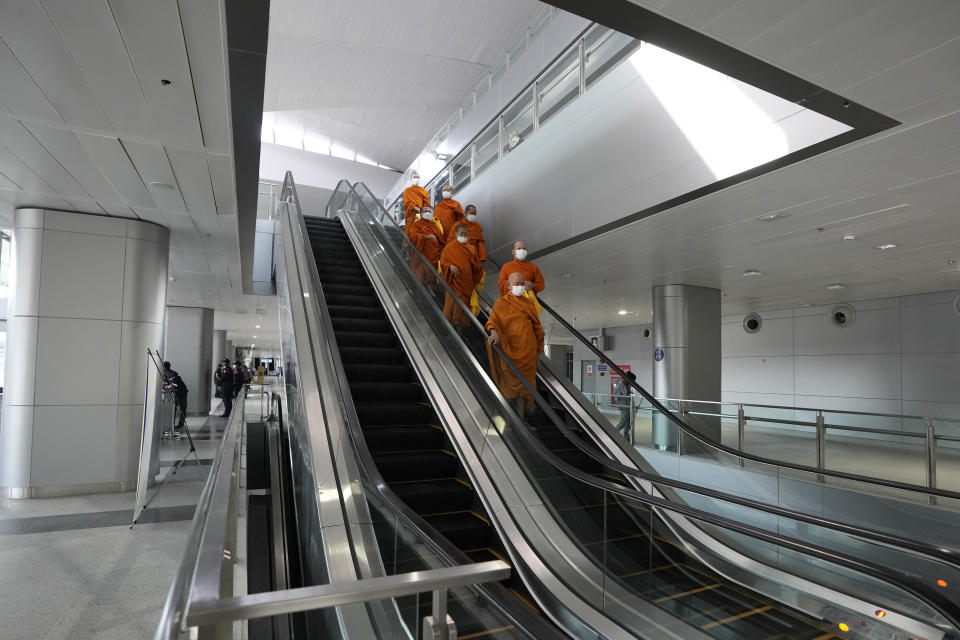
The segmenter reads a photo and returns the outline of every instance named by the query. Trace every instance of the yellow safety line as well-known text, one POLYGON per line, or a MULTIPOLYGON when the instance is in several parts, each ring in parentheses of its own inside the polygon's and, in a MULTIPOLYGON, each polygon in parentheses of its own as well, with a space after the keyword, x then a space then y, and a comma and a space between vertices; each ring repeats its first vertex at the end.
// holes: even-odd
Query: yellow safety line
POLYGON ((622 579, 623 578, 633 577, 666 569, 673 567, 675 565, 669 564, 670 565, 665 565, 646 570, 630 572, 623 574, 619 574, 617 577, 622 579))
POLYGON ((507 588, 522 602, 532 610, 537 613, 540 613, 539 609, 535 606, 526 598, 522 595, 513 587, 507 588))
POLYGON ((480 551, 487 551, 493 555, 500 560, 512 566, 511 561, 507 558, 506 558, 494 549, 487 547, 483 547, 464 551, 464 553, 468 554, 473 553, 480 551))
POLYGON ((472 490, 473 489, 472 485, 463 480, 459 478, 453 477, 455 478, 450 478, 460 483, 468 488, 472 490))
POLYGON ((753 610, 732 616, 700 626, 702 630, 706 630, 748 617, 753 615, 767 611, 773 608, 772 605, 767 605, 753 610))
POLYGON ((654 603, 659 603, 682 597, 683 597, 722 586, 720 582, 714 584, 697 588, 687 591, 669 596, 665 596, 654 600, 654 603))
POLYGON ((490 525, 490 521, 484 517, 472 510, 456 510, 452 511, 422 514, 423 517, 432 517, 464 513, 468 513, 474 516, 482 521, 489 526, 490 525))
POLYGON ((460 640, 468 640, 509 630, 514 629, 514 625, 508 625, 501 627, 492 629, 484 631, 476 632, 471 634, 459 636, 460 640))

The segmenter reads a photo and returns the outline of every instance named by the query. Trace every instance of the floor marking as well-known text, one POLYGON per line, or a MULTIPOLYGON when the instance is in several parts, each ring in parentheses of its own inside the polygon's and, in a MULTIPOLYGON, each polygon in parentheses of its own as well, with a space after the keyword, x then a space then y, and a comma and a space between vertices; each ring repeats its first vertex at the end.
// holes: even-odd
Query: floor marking
POLYGON ((468 640, 505 631, 514 629, 514 624, 488 630, 460 636, 458 636, 460 640, 468 640))
POLYGON ((722 586, 720 582, 714 584, 705 586, 669 596, 665 596, 654 600, 654 603, 659 603, 668 601, 674 599, 683 597, 722 586))
POLYGON ((701 626, 701 630, 707 630, 719 626, 757 614, 767 611, 773 608, 772 605, 766 605, 756 609, 715 621, 701 626))

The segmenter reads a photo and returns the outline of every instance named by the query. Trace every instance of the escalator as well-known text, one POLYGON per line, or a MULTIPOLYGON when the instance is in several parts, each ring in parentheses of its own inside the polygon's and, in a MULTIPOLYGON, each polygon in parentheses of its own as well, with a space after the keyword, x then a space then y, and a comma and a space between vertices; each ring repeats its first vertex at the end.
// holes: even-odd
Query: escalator
MULTIPOLYGON (((414 372, 339 220, 306 217, 305 222, 345 373, 366 445, 382 478, 401 500, 447 540, 476 562, 499 559, 509 563, 509 558, 449 441, 414 372)), ((455 592, 449 606, 460 636, 478 637, 492 630, 483 627, 475 614, 477 602, 464 603, 462 593, 455 592)), ((384 564, 390 566, 393 574, 420 568, 413 554, 403 555, 390 545, 382 545, 381 554, 384 564)), ((514 577, 505 586, 532 611, 537 611, 519 578, 514 577)), ((507 624, 496 628, 496 638, 527 637, 513 633, 507 624)), ((427 602, 420 604, 427 611, 427 602)))

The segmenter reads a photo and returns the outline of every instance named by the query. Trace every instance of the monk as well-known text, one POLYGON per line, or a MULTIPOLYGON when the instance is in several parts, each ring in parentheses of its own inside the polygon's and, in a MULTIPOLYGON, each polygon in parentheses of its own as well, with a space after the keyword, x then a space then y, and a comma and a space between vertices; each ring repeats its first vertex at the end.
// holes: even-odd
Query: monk
POLYGON ((427 285, 431 286, 435 284, 437 274, 436 270, 443 246, 443 235, 439 225, 434 219, 432 209, 426 204, 420 208, 420 217, 412 223, 408 234, 412 243, 427 259, 426 264, 419 256, 411 255, 411 263, 414 270, 427 285))
MULTIPOLYGON (((471 204, 466 206, 464 210, 465 216, 465 224, 468 230, 468 244, 474 248, 477 254, 478 260, 482 263, 487 260, 487 253, 485 245, 482 226, 476 221, 477 217, 477 208, 471 204)), ((448 243, 452 240, 454 235, 453 230, 448 237, 448 243)))
MULTIPOLYGON (((522 295, 526 291, 525 274, 517 271, 508 276, 508 292, 496 300, 486 324, 489 344, 498 345, 526 379, 532 388, 536 389, 536 372, 537 360, 544 347, 544 332, 536 309, 532 300, 522 295)), ((492 377, 503 395, 521 416, 529 415, 535 406, 532 394, 498 353, 490 349, 490 357, 492 377)))
MULTIPOLYGON (((460 224, 455 227, 452 241, 448 241, 442 251, 440 258, 441 274, 465 306, 469 309, 472 295, 483 273, 483 268, 479 261, 475 250, 468 242, 468 227, 464 224, 460 224)), ((470 320, 463 308, 458 305, 451 294, 447 292, 443 312, 445 317, 456 327, 470 327, 470 320)))
POLYGON ((442 189, 442 194, 443 198, 434 208, 435 217, 439 221, 446 233, 449 233, 458 224, 464 221, 464 212, 460 203, 453 199, 453 189, 451 185, 447 184, 442 189))
POLYGON ((411 173, 411 185, 403 191, 403 200, 405 212, 405 222, 404 229, 408 236, 417 215, 421 212, 422 207, 429 204, 430 200, 428 192, 424 188, 420 186, 420 174, 415 171, 411 173))
POLYGON ((526 291, 532 291, 534 296, 545 289, 544 279, 538 267, 533 263, 526 260, 527 254, 526 244, 522 241, 516 241, 512 253, 515 259, 504 264, 501 269, 498 282, 501 295, 505 295, 509 291, 508 278, 509 274, 516 272, 523 274, 526 291))

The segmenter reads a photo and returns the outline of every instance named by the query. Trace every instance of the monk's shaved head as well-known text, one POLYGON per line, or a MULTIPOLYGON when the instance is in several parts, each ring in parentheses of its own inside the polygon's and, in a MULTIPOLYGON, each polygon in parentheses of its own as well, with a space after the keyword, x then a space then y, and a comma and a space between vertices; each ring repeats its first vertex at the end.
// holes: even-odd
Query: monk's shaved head
POLYGON ((468 228, 466 225, 462 224, 458 224, 455 228, 455 233, 460 234, 458 233, 468 234, 468 228))
POLYGON ((515 250, 522 249, 526 249, 526 245, 525 244, 522 240, 519 240, 514 243, 513 248, 515 250))
POLYGON ((420 176, 420 175, 417 171, 413 171, 410 177, 413 178, 419 178, 420 176))
POLYGON ((453 191, 453 187, 449 184, 447 184, 442 187, 442 190, 446 190, 453 191))
POLYGON ((433 208, 428 205, 422 206, 420 212, 421 216, 425 213, 432 213, 432 209, 433 208))
POLYGON ((467 205, 464 211, 466 216, 467 215, 474 214, 476 214, 477 210, 475 206, 471 204, 470 204, 468 205, 467 205))
POLYGON ((508 280, 510 286, 524 285, 526 279, 523 273, 519 272, 514 272, 509 275, 508 280))

